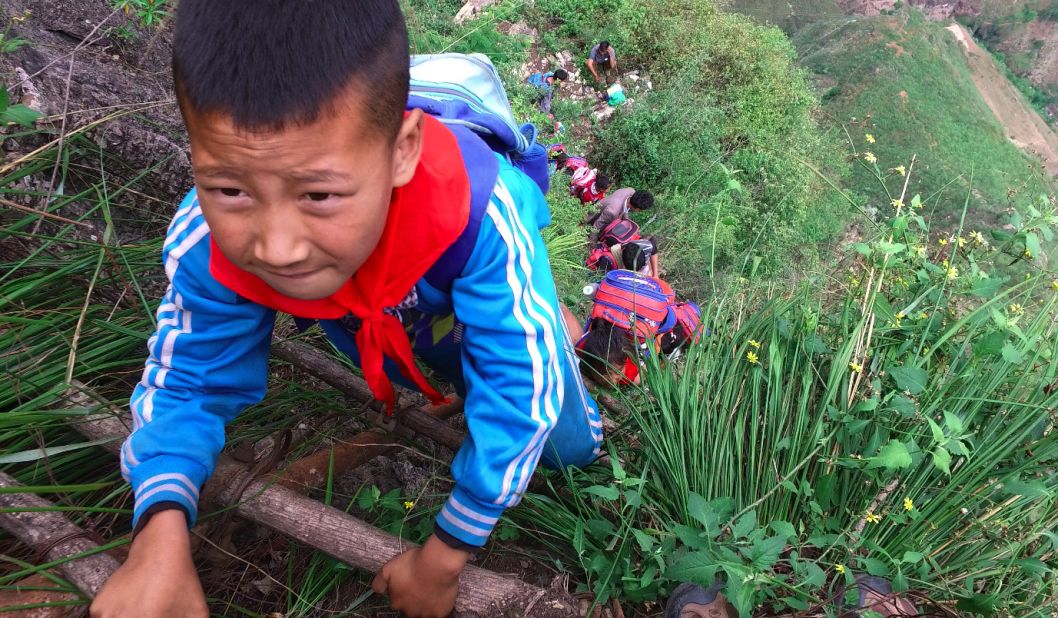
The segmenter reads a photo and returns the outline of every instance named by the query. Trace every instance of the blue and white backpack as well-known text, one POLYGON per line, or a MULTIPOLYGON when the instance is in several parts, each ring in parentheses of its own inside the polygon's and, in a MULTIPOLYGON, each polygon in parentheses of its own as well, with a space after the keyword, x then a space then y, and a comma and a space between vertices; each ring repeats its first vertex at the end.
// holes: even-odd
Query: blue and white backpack
POLYGON ((537 129, 530 123, 519 125, 516 121, 500 77, 490 59, 482 54, 441 54, 412 56, 410 64, 410 90, 407 105, 408 109, 418 108, 440 120, 455 134, 470 176, 471 188, 471 214, 466 230, 426 275, 427 282, 444 292, 450 290, 452 281, 462 270, 475 244, 480 223, 496 182, 498 166, 494 153, 500 154, 510 163, 530 177, 545 195, 549 187, 549 169, 546 149, 536 141, 537 129))

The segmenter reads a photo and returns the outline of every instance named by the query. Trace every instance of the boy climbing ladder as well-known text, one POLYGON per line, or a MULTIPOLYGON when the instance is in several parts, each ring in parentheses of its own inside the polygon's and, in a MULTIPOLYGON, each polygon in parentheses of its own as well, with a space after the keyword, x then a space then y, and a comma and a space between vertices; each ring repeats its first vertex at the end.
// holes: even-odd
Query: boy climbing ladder
POLYGON ((200 487, 210 475, 224 441, 224 425, 264 395, 268 381, 268 352, 277 311, 318 321, 335 346, 359 365, 372 392, 392 410, 395 395, 391 379, 418 389, 435 402, 443 398, 418 367, 418 359, 464 395, 469 434, 451 464, 455 484, 426 543, 389 561, 375 577, 373 587, 409 616, 446 616, 452 609, 461 572, 472 551, 484 545, 504 510, 518 504, 538 461, 554 467, 586 464, 598 456, 602 438, 600 417, 582 382, 561 313, 540 228, 548 224, 546 153, 515 124, 493 66, 483 56, 434 56, 409 60, 405 22, 396 0, 226 2, 182 0, 177 8, 173 48, 174 86, 190 139, 195 185, 176 212, 161 254, 170 285, 158 310, 157 330, 148 342, 149 358, 131 401, 135 429, 122 448, 121 471, 134 488, 134 537, 128 559, 94 599, 93 617, 207 616, 208 611, 191 557, 188 528, 196 522, 200 487), (459 324, 441 337, 414 337, 424 323, 459 324))

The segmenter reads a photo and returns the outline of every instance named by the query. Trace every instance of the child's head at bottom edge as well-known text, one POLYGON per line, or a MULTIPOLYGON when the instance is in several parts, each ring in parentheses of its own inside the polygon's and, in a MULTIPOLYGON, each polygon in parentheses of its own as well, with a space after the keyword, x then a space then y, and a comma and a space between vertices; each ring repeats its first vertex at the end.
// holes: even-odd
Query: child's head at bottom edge
POLYGON ((177 10, 173 49, 173 72, 178 101, 188 130, 198 199, 215 243, 229 260, 285 295, 301 299, 325 298, 339 289, 371 255, 384 230, 392 191, 412 180, 422 149, 422 112, 404 113, 409 87, 408 35, 398 0, 364 0, 353 3, 340 0, 227 2, 212 0, 181 0, 177 10))
POLYGON ((581 359, 586 377, 604 386, 639 384, 638 366, 631 357, 634 351, 634 345, 631 336, 624 330, 604 320, 597 319, 592 321, 591 329, 586 333, 577 345, 577 352, 581 359))

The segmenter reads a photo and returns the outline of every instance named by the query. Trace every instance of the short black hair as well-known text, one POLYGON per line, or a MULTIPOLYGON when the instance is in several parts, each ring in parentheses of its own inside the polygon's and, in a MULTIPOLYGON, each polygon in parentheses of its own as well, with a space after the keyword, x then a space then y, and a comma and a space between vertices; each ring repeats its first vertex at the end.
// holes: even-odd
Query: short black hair
POLYGON ((568 72, 561 68, 554 71, 553 76, 555 79, 563 81, 567 80, 569 76, 568 72))
POLYGON ((611 186, 611 181, 609 177, 601 173, 597 175, 595 182, 595 187, 599 190, 605 191, 607 189, 611 186))
POLYGON ((644 239, 632 241, 623 244, 621 253, 623 265, 625 269, 637 272, 646 267, 649 262, 650 257, 656 252, 656 246, 652 239, 644 239), (649 244, 650 248, 648 250, 643 244, 649 244))
POLYGON ((559 152, 554 158, 558 165, 561 165, 568 161, 569 155, 565 152, 559 152))
POLYGON ((643 191, 635 190, 629 200, 629 204, 632 209, 639 210, 646 210, 652 208, 654 205, 654 195, 648 191, 643 191))
POLYGON ((409 47, 407 30, 398 0, 317 0, 297 2, 286 0, 181 0, 176 10, 172 68, 181 111, 217 112, 231 115, 236 125, 250 129, 278 130, 290 124, 309 124, 332 110, 338 96, 355 81, 363 95, 359 97, 368 125, 377 126, 384 135, 395 136, 402 122, 409 86, 409 47))
POLYGON ((634 350, 632 339, 627 332, 604 320, 597 319, 592 321, 591 328, 578 345, 578 353, 584 366, 587 377, 605 385, 609 380, 610 372, 622 370, 624 361, 634 350))
POLYGON ((600 50, 604 50, 610 47, 610 42, 607 40, 601 40, 599 44, 600 50))

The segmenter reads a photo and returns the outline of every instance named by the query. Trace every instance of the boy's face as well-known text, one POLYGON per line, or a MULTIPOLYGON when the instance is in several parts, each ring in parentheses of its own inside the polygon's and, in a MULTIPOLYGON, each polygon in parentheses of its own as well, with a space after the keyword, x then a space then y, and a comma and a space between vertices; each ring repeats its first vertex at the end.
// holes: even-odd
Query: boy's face
POLYGON ((414 174, 421 150, 421 112, 417 110, 406 116, 394 140, 370 125, 355 95, 348 93, 314 123, 271 131, 248 131, 235 126, 230 116, 185 110, 199 201, 215 242, 231 263, 261 278, 280 294, 299 299, 320 299, 334 293, 359 269, 377 245, 383 231, 393 188, 407 184, 414 174))

